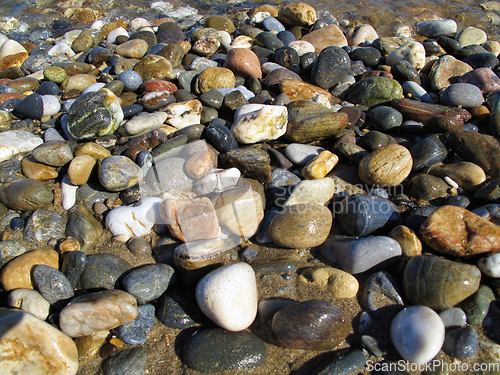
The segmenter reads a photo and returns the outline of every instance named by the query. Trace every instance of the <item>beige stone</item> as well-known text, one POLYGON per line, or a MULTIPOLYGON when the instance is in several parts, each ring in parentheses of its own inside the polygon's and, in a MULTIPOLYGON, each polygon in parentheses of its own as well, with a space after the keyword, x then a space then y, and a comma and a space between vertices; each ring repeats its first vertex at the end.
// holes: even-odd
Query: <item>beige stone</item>
POLYGON ((415 256, 422 255, 422 244, 416 233, 409 228, 403 225, 399 225, 394 227, 388 235, 390 237, 396 240, 400 244, 402 251, 402 255, 408 258, 415 256))
POLYGON ((28 58, 28 53, 24 52, 19 52, 19 53, 11 55, 6 56, 0 60, 0 70, 5 70, 12 67, 21 67, 22 63, 28 58))
POLYGON ((83 185, 88 181, 91 174, 96 164, 97 160, 95 157, 88 155, 79 155, 74 158, 69 164, 67 173, 69 177, 72 184, 77 185, 83 185))
POLYGON ((61 87, 62 90, 67 91, 75 89, 81 91, 82 91, 86 88, 92 84, 97 82, 96 77, 90 74, 77 74, 67 78, 62 82, 61 87))
POLYGON ((348 45, 347 40, 342 31, 337 25, 329 25, 323 28, 313 31, 306 35, 301 39, 309 42, 315 47, 315 51, 318 55, 324 48, 331 46, 335 46, 342 47, 348 45))
POLYGON ((21 163, 22 170, 24 175, 29 178, 40 181, 45 181, 59 177, 55 167, 50 166, 30 160, 29 158, 24 158, 21 163))
POLYGON ((300 204, 316 204, 325 205, 331 200, 335 192, 335 183, 333 179, 329 177, 310 180, 304 180, 297 184, 283 206, 290 206, 300 204))
POLYGON ((143 81, 158 79, 172 80, 176 78, 171 62, 165 58, 161 56, 157 55, 146 55, 135 65, 134 70, 141 75, 143 81))
POLYGON ((442 178, 447 176, 457 183, 461 187, 466 190, 472 192, 477 190, 482 183, 486 181, 486 175, 483 169, 476 164, 465 161, 454 163, 436 167, 431 170, 429 174, 442 178))
POLYGON ((382 147, 374 151, 361 160, 358 169, 358 173, 361 180, 368 184, 372 184, 388 186, 395 186, 403 182, 410 173, 413 165, 412 157, 408 149, 398 144, 392 144, 382 147))
POLYGON ((26 49, 19 43, 17 41, 10 39, 8 39, 1 45, 0 50, 0 60, 1 60, 7 56, 14 55, 20 53, 27 53, 26 49))
POLYGON ((359 289, 359 283, 355 277, 344 271, 331 267, 311 267, 305 269, 300 273, 299 280, 307 284, 316 286, 323 290, 328 291, 334 298, 351 298, 356 296, 359 289))
POLYGON ((302 172, 303 177, 307 179, 320 179, 325 177, 335 166, 339 162, 339 157, 331 152, 327 150, 323 151, 306 165, 303 169, 302 172))
POLYGON ((70 338, 49 324, 24 311, 0 308, 0 359, 0 374, 28 374, 59 375, 75 375, 78 370, 78 354, 76 346, 70 338))
POLYGON ((443 254, 455 257, 469 256, 484 253, 500 251, 500 226, 496 225, 464 208, 455 206, 442 206, 431 214, 423 224, 420 229, 420 234, 425 243, 437 251, 443 254))
POLYGON ((50 304, 38 291, 31 289, 17 289, 10 292, 8 298, 8 303, 10 307, 18 308, 32 314, 38 318, 42 320, 46 320, 49 314, 50 308, 50 304))
POLYGON ((110 333, 109 331, 100 331, 88 336, 79 337, 74 340, 78 351, 80 363, 84 364, 95 358, 99 351, 106 341, 106 340, 110 333))
POLYGON ((58 269, 59 263, 59 256, 57 252, 53 250, 33 250, 15 258, 3 267, 0 272, 0 281, 4 290, 9 291, 22 288, 25 289, 34 289, 34 288, 31 278, 31 271, 34 265, 46 265, 58 269))
POLYGON ((293 26, 298 26, 307 27, 311 26, 316 22, 317 18, 316 11, 313 6, 307 4, 298 2, 290 4, 279 11, 278 16, 279 20, 288 25, 293 26))
POLYGON ((348 41, 349 46, 357 46, 364 43, 368 40, 372 41, 372 42, 378 38, 378 34, 372 25, 367 24, 363 24, 352 28, 347 31, 346 37, 348 41))
POLYGON ((206 69, 196 78, 195 87, 195 91, 198 95, 213 89, 226 88, 233 88, 235 85, 235 76, 233 72, 229 69, 220 67, 213 67, 206 69))
POLYGON ((116 49, 116 54, 120 55, 126 58, 141 59, 145 55, 149 48, 148 44, 145 40, 141 39, 133 39, 119 45, 116 49))
POLYGON ((268 4, 264 4, 252 10, 249 15, 249 18, 251 18, 256 14, 262 12, 269 12, 271 17, 278 17, 279 9, 279 8, 273 5, 268 4))
POLYGON ((458 82, 459 77, 473 70, 471 66, 457 59, 450 55, 446 55, 439 58, 433 65, 428 77, 432 89, 436 91, 440 91, 446 88, 452 84, 458 82))
POLYGON ((111 152, 110 151, 94 142, 88 142, 83 144, 82 144, 76 149, 74 153, 75 157, 81 155, 88 155, 93 157, 98 160, 101 160, 109 156, 111 156, 111 152))
POLYGON ((332 94, 326 90, 314 85, 300 80, 292 79, 283 79, 280 84, 281 92, 285 94, 289 97, 291 101, 300 100, 307 100, 322 96, 326 102, 330 103, 332 100, 332 94))
POLYGON ((192 155, 186 160, 185 169, 188 175, 193 178, 197 179, 202 177, 206 175, 212 168, 212 153, 208 150, 203 150, 196 153, 192 155))

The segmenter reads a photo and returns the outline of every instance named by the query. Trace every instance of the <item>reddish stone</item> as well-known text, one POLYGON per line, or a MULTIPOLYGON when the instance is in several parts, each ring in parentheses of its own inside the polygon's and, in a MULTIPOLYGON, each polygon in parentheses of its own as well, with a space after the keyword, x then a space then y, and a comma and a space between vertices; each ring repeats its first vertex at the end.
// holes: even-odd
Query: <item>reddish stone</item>
POLYGON ((262 72, 259 59, 257 55, 252 51, 248 49, 244 48, 233 48, 227 52, 227 57, 223 66, 233 71, 236 76, 240 76, 244 78, 253 77, 260 79, 262 78, 262 72))
POLYGON ((141 136, 133 137, 128 143, 128 148, 125 155, 132 159, 134 162, 139 152, 145 150, 149 151, 167 140, 167 137, 164 131, 158 129, 141 136))
POLYGON ((5 94, 0 94, 0 104, 1 104, 11 99, 17 98, 22 100, 22 99, 26 98, 26 96, 19 93, 3 93, 5 94))
POLYGON ((165 106, 174 102, 171 97, 173 97, 171 93, 167 91, 156 91, 154 92, 150 92, 146 94, 142 97, 142 103, 147 110, 155 110, 165 106))
POLYGON ((177 86, 173 83, 165 80, 150 80, 142 83, 140 87, 140 90, 143 95, 149 92, 166 91, 172 94, 178 90, 177 86))
POLYGON ((485 94, 500 91, 500 78, 489 68, 478 68, 466 73, 459 78, 459 83, 469 83, 474 85, 478 87, 484 95, 485 94))

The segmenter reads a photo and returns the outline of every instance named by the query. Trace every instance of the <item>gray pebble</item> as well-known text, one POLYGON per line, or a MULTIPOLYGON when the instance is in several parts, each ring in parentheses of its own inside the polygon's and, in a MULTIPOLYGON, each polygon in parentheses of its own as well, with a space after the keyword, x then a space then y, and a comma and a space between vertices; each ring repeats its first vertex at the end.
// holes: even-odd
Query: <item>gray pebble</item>
POLYGON ((147 339, 147 335, 154 324, 155 320, 155 309, 153 305, 147 304, 138 306, 138 314, 137 318, 116 328, 114 331, 119 339, 128 344, 133 345, 139 345, 144 343, 147 339))
POLYGON ((142 347, 136 347, 134 348, 122 351, 104 360, 102 365, 103 375, 146 375, 147 353, 142 347))
POLYGON ((33 281, 41 295, 52 305, 53 305, 73 297, 74 293, 73 289, 65 275, 63 273, 52 267, 44 265, 35 265, 32 270, 32 275, 33 281))
POLYGON ((172 277, 174 273, 174 269, 168 265, 159 263, 158 264, 154 264, 143 266, 130 272, 123 280, 124 289, 135 297, 139 303, 146 303, 158 298, 166 291, 171 282, 172 277))

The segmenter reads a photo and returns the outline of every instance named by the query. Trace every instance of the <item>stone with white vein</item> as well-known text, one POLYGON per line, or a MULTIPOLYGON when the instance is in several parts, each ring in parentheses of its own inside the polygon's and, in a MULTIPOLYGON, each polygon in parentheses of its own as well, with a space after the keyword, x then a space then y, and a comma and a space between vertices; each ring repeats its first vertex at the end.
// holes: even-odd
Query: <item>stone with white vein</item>
POLYGON ((24 152, 31 151, 35 148, 43 143, 42 138, 36 136, 30 132, 22 130, 9 130, 0 133, 0 162, 7 160, 13 155, 24 152))
POLYGON ((264 105, 260 110, 248 113, 241 116, 233 123, 231 131, 238 142, 245 144, 251 144, 264 141, 268 141, 277 139, 285 134, 288 120, 288 112, 286 107, 282 106, 264 105))
POLYGON ((167 115, 167 118, 165 122, 179 129, 192 125, 200 124, 202 108, 201 102, 197 100, 192 100, 185 102, 173 103, 167 106, 164 111, 167 115))

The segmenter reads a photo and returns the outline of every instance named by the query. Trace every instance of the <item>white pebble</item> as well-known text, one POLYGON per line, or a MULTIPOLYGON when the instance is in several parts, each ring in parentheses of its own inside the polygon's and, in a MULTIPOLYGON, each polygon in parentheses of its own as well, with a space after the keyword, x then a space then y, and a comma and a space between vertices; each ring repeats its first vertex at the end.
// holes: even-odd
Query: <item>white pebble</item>
POLYGON ((0 133, 0 154, 5 155, 10 151, 12 156, 13 155, 24 152, 31 151, 36 147, 42 144, 43 140, 39 137, 34 135, 30 132, 22 130, 9 130, 0 133))
POLYGON ((95 30, 99 30, 106 24, 105 20, 101 19, 97 19, 99 20, 94 21, 91 26, 91 29, 95 30))
POLYGON ((247 264, 242 262, 227 265, 219 268, 211 272, 202 278, 197 285, 196 290, 196 299, 200 308, 205 315, 222 328, 231 331, 241 331, 249 327, 253 322, 257 314, 258 302, 257 288, 255 274, 253 268, 247 264))
POLYGON ((258 23, 257 24, 262 22, 266 17, 270 17, 272 15, 268 12, 258 12, 252 17, 251 21, 254 23, 258 23))
POLYGON ((196 124, 200 124, 201 119, 202 105, 200 101, 196 100, 191 100, 186 102, 173 103, 167 106, 164 111, 167 115, 166 123, 167 123, 179 129, 192 125, 196 124))
POLYGON ((401 357, 407 361, 417 364, 424 364, 432 360, 440 351, 444 342, 445 334, 445 328, 443 322, 437 313, 428 307, 416 305, 404 309, 396 315, 391 324, 390 331, 391 338, 394 345, 401 357))
POLYGON ((456 328, 465 326, 467 321, 467 317, 464 311, 460 308, 452 307, 454 308, 449 308, 439 313, 439 315, 443 322, 445 328, 456 328))
POLYGON ((397 61, 401 60, 405 60, 409 62, 416 70, 420 70, 425 66, 426 60, 426 56, 425 49, 422 43, 414 41, 404 44, 389 54, 386 58, 386 64, 391 66, 397 61))
POLYGON ((57 97, 53 95, 42 95, 43 107, 43 116, 52 116, 58 113, 61 109, 61 105, 57 97))
POLYGON ((50 304, 38 291, 30 289, 17 289, 9 293, 8 299, 8 305, 12 307, 21 309, 32 314, 38 318, 42 320, 46 320, 49 314, 50 304))
POLYGON ((52 56, 60 55, 64 55, 68 57, 71 57, 75 55, 75 53, 70 46, 65 42, 61 42, 52 47, 48 52, 48 54, 52 56))
POLYGON ((149 113, 144 112, 135 116, 127 122, 122 126, 128 135, 133 136, 144 134, 157 129, 162 125, 167 118, 167 113, 163 112, 159 112, 149 113))
POLYGON ((500 277, 500 253, 495 253, 479 260, 477 265, 481 272, 489 277, 498 278, 500 277))
POLYGON ((68 210, 74 206, 76 202, 76 195, 78 186, 71 183, 69 176, 65 174, 62 179, 61 183, 62 203, 62 207, 66 210, 68 210))
POLYGON ((0 60, 7 56, 17 54, 22 52, 27 53, 26 49, 19 43, 18 42, 11 39, 9 39, 4 42, 0 48, 0 60))
POLYGON ((452 179, 448 176, 446 176, 445 175, 444 180, 447 184, 453 188, 458 189, 459 187, 458 183, 457 183, 452 179))
POLYGON ((231 37, 229 33, 223 30, 218 31, 218 32, 222 40, 222 43, 226 45, 230 45, 231 43, 231 37))
POLYGON ((105 86, 105 84, 101 82, 97 82, 90 85, 85 88, 82 93, 83 94, 90 92, 95 92, 99 90, 105 86))
POLYGON ((107 42, 110 43, 115 43, 118 36, 124 36, 129 37, 129 35, 127 31, 122 27, 118 27, 110 32, 107 37, 107 42))
POLYGON ((240 171, 235 167, 225 170, 215 169, 210 173, 204 176, 197 181, 194 187, 194 191, 199 195, 204 195, 212 193, 219 193, 237 185, 241 175, 240 171))
POLYGON ((286 133, 288 118, 288 112, 286 107, 282 106, 264 105, 260 110, 248 113, 241 116, 233 123, 231 130, 237 141, 244 144, 251 144, 263 141, 268 141, 277 139, 286 133))
POLYGON ((132 33, 133 33, 137 31, 141 28, 146 27, 150 27, 151 25, 151 23, 147 20, 146 19, 141 17, 137 17, 137 18, 132 19, 129 24, 129 27, 132 33))
POLYGON ((297 40, 292 42, 287 46, 294 48, 297 52, 299 56, 301 56, 307 53, 313 52, 314 54, 315 50, 315 47, 310 42, 302 40, 297 40))

